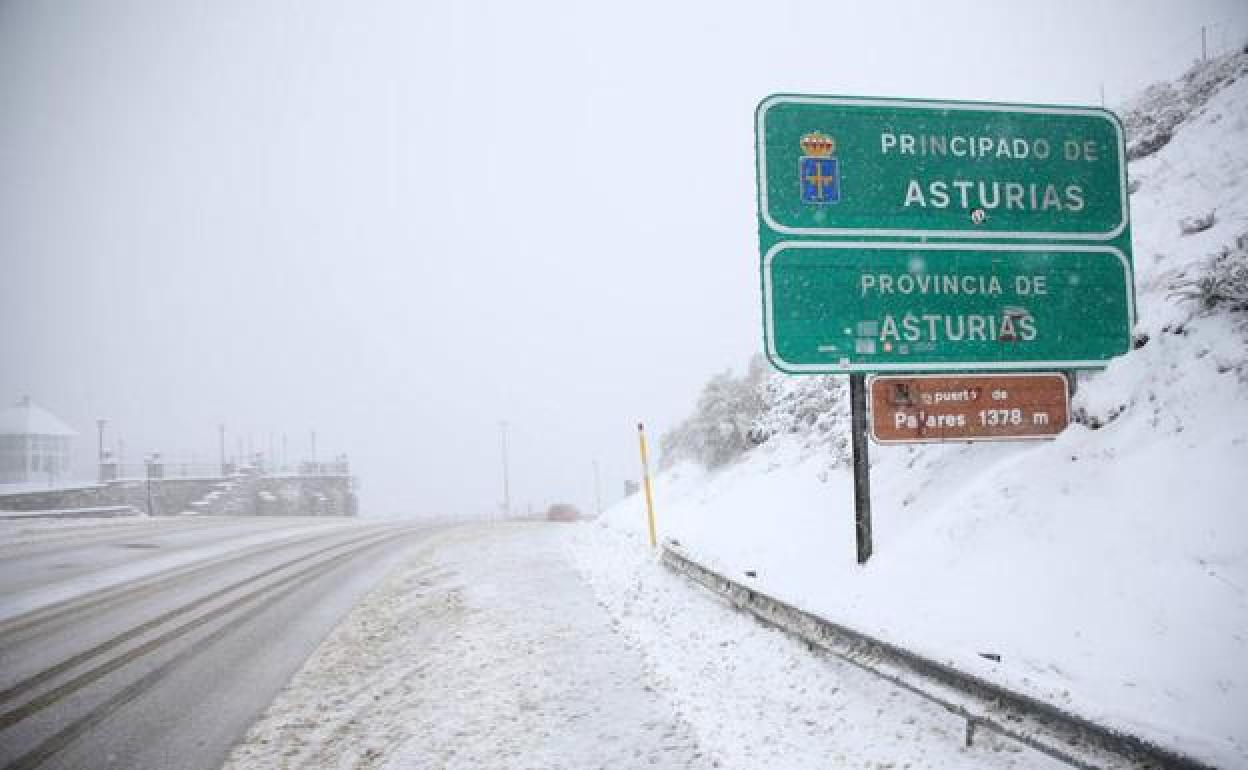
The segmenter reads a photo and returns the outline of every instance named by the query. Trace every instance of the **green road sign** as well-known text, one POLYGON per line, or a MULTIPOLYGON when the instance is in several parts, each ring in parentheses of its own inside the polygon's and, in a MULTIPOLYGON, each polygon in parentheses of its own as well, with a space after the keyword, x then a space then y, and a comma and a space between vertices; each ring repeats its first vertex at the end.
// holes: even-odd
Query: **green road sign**
POLYGON ((1122 126, 1110 111, 1091 108, 825 96, 776 95, 763 99, 756 112, 758 206, 766 347, 773 364, 788 372, 948 371, 1100 367, 1129 349, 1133 312, 1131 241, 1122 126))
POLYGON ((1130 264, 1124 252, 1112 246, 1094 245, 808 241, 777 242, 764 254, 762 270, 766 347, 773 365, 791 373, 1085 368, 1103 366, 1106 360, 1129 350, 1134 311, 1130 264))
POLYGON ((933 237, 961 239, 1112 241, 1124 233, 1129 222, 1122 126, 1113 114, 1103 109, 823 96, 774 95, 761 102, 756 113, 759 210, 762 227, 777 236, 858 237, 933 237))

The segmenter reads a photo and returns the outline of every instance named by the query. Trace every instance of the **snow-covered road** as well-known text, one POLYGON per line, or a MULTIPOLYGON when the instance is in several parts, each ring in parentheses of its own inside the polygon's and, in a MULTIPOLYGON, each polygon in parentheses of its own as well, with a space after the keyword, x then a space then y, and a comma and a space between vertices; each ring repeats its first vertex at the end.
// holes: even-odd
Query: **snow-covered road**
POLYGON ((95 591, 125 584, 135 580, 273 544, 359 526, 359 520, 344 518, 188 517, 146 517, 68 521, 0 521, 0 621, 95 591))
POLYGON ((217 768, 233 744, 334 625, 398 562, 406 546, 428 535, 429 525, 367 523, 358 520, 230 518, 5 523, 0 541, 0 768, 217 768))
POLYGON ((1061 765, 1022 747, 985 734, 966 750, 961 719, 857 669, 811 654, 805 647, 732 611, 663 569, 647 551, 596 538, 592 525, 516 524, 468 525, 428 539, 333 632, 232 754, 227 768, 375 767, 406 768, 807 768, 1049 768, 1061 765))
POLYGON ((540 524, 471 525, 434 538, 420 548, 333 633, 235 751, 227 769, 311 767, 474 768, 709 767, 711 762, 663 696, 647 684, 643 657, 612 629, 609 619, 564 554, 559 526, 540 524))

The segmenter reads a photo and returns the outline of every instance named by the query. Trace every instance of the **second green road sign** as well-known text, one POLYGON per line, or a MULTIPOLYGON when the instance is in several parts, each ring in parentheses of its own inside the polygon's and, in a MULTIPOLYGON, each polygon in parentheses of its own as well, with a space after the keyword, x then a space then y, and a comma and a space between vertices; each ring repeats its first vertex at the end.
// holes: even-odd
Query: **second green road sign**
POLYGON ((993 244, 920 244, 805 241, 776 244, 763 258, 764 304, 769 358, 779 368, 788 372, 964 370, 972 366, 978 369, 1060 369, 1093 367, 1123 351, 1130 332, 1130 269, 1124 255, 1115 248, 1085 245, 993 244))
POLYGON ((1123 133, 1118 119, 1102 109, 822 96, 776 95, 763 100, 756 113, 758 203, 767 352, 778 368, 793 372, 912 371, 1097 367, 1128 350, 1133 319, 1131 249, 1123 133))

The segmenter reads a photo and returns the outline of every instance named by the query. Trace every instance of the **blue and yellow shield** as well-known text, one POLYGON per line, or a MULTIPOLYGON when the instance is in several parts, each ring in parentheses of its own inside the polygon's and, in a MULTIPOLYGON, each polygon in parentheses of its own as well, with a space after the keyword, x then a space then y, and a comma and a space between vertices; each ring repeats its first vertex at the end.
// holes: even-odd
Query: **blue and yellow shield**
POLYGON ((839 202, 840 196, 839 164, 837 158, 803 156, 800 160, 800 172, 801 198, 804 203, 819 204, 827 204, 839 202))

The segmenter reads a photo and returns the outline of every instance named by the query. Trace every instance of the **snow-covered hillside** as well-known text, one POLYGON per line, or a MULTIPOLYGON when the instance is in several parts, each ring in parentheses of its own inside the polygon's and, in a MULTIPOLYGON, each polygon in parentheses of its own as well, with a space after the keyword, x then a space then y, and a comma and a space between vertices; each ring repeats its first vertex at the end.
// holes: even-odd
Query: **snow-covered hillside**
MULTIPOLYGON (((758 398, 742 398, 726 378, 713 396, 721 410, 754 409, 762 418, 719 420, 711 429, 742 448, 733 459, 713 458, 713 470, 680 458, 660 473, 655 486, 659 530, 703 562, 744 579, 750 569, 759 588, 816 613, 1221 766, 1248 766, 1248 391, 1248 58, 1248 51, 1203 64, 1178 82, 1152 88, 1122 111, 1130 133, 1132 209, 1138 314, 1136 349, 1101 372, 1080 374, 1074 406, 1082 421, 1046 443, 871 446, 875 555, 865 568, 855 563, 851 477, 847 464, 844 390, 833 379, 758 373, 743 380, 758 398)), ((586 528, 587 549, 643 548, 643 502, 635 495, 586 528)), ((665 442, 670 458, 706 456, 689 425, 665 442)))

